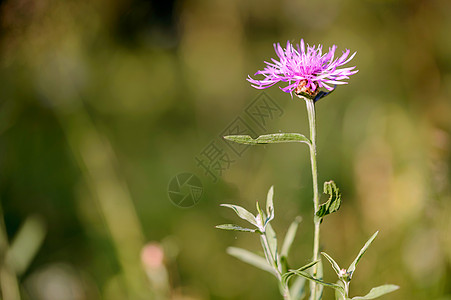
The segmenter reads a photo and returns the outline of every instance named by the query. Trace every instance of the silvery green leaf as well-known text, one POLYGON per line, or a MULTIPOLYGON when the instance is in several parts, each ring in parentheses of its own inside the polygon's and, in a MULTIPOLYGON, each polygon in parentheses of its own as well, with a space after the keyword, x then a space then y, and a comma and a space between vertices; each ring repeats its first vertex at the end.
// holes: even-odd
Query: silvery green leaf
POLYGON ((307 280, 303 277, 299 276, 298 275, 290 288, 290 294, 292 299, 302 299, 305 297, 306 293, 305 285, 306 281, 307 280))
POLYGON ((317 217, 321 218, 336 211, 340 208, 341 204, 341 195, 338 188, 335 183, 333 180, 324 183, 324 193, 329 195, 329 199, 325 203, 321 205, 316 213, 317 217))
MULTIPOLYGON (((317 273, 316 277, 321 280, 323 280, 323 267, 322 260, 320 259, 317 265, 317 273)), ((322 299, 323 291, 324 286, 322 285, 318 285, 317 287, 316 300, 320 300, 322 299)))
POLYGON ((264 222, 266 223, 270 221, 274 218, 274 207, 273 200, 274 190, 274 186, 271 186, 268 192, 267 197, 266 204, 267 220, 264 222))
POLYGON ((308 280, 313 281, 323 286, 330 287, 339 291, 344 294, 345 292, 342 286, 341 286, 337 284, 325 282, 319 279, 315 278, 307 272, 295 270, 290 270, 289 273, 292 273, 296 275, 301 276, 307 279, 308 280))
POLYGON ((256 203, 256 207, 258 214, 262 217, 262 221, 266 216, 265 213, 262 211, 259 205, 258 200, 256 203))
POLYGON ((270 273, 274 275, 276 275, 274 270, 267 262, 264 258, 258 255, 244 249, 234 247, 231 247, 227 248, 227 253, 232 256, 240 260, 270 273))
POLYGON ((332 267, 336 273, 338 277, 340 277, 340 273, 341 269, 339 266, 332 257, 330 257, 327 253, 323 252, 320 253, 329 261, 332 266, 332 267))
POLYGON ((335 291, 335 300, 348 300, 346 299, 345 299, 343 295, 342 295, 340 291, 336 290, 335 291))
POLYGON ((241 218, 258 227, 255 216, 242 207, 236 205, 226 204, 221 204, 221 206, 226 207, 228 207, 234 210, 237 215, 241 218))
MULTIPOLYGON (((335 299, 338 300, 349 300, 349 298, 345 298, 345 297, 339 290, 335 290, 335 299)), ((337 285, 343 286, 342 287, 344 290, 344 284, 342 280, 338 280, 337 283, 337 285)))
POLYGON ((323 279, 323 266, 322 261, 320 258, 318 259, 319 261, 317 265, 317 278, 322 279, 323 279))
POLYGON ((295 270, 291 270, 287 272, 282 275, 282 280, 284 284, 287 284, 289 279, 294 275, 298 274, 295 272, 302 272, 310 268, 316 264, 320 262, 320 260, 316 260, 318 261, 311 262, 295 270))
POLYGON ((257 200, 256 204, 256 208, 258 213, 256 217, 256 221, 261 232, 265 232, 266 224, 265 220, 266 218, 265 214, 261 209, 257 200))
POLYGON ((295 218, 295 219, 291 224, 285 236, 281 251, 281 256, 286 257, 287 257, 290 249, 295 237, 300 221, 301 223, 302 218, 299 216, 295 218))
POLYGON ((215 226, 216 228, 226 230, 238 231, 245 232, 256 232, 256 229, 243 228, 243 227, 233 224, 221 224, 223 225, 219 225, 215 226))
POLYGON ((385 285, 384 285, 371 289, 370 291, 367 295, 363 296, 361 296, 353 297, 352 300, 361 300, 374 299, 383 295, 394 291, 400 288, 398 287, 400 286, 389 284, 385 285))
POLYGON ((269 244, 270 250, 272 254, 274 259, 277 263, 279 265, 280 265, 280 261, 277 249, 277 239, 276 234, 269 222, 266 227, 266 233, 265 233, 269 244))
POLYGON ((305 143, 309 145, 311 144, 310 140, 303 135, 298 133, 276 133, 272 134, 262 135, 254 139, 248 135, 236 135, 224 136, 225 139, 238 143, 245 144, 253 145, 260 144, 283 143, 290 142, 300 142, 305 143))
MULTIPOLYGON (((316 274, 317 278, 323 280, 323 261, 321 260, 319 260, 318 265, 316 272, 316 274)), ((320 300, 323 298, 323 294, 324 286, 322 285, 320 285, 316 287, 317 289, 316 296, 316 300, 320 300)))
POLYGON ((360 251, 356 258, 351 264, 347 270, 347 271, 350 275, 351 278, 355 270, 356 266, 359 261, 370 245, 376 237, 378 233, 378 231, 376 231, 365 244, 363 248, 360 251))

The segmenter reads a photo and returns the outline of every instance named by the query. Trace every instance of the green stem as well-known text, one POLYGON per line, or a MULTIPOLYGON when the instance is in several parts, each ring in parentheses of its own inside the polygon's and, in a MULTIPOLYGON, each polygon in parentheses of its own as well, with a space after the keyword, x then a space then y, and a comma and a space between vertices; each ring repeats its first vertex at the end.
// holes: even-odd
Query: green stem
MULTIPOLYGON (((313 253, 313 261, 317 261, 319 257, 319 250, 320 228, 320 219, 316 217, 316 213, 319 209, 319 203, 318 180, 317 168, 316 153, 316 133, 315 110, 315 105, 314 101, 309 99, 305 99, 308 114, 310 133, 310 142, 311 140, 310 149, 311 167, 312 171, 313 191, 314 217, 314 230, 313 253)), ((316 282, 311 282, 311 299, 316 300, 317 284, 316 282)), ((313 276, 316 277, 318 268, 317 264, 313 268, 313 276)))
POLYGON ((277 264, 271 251, 268 240, 267 241, 266 233, 262 233, 264 234, 261 234, 261 238, 262 244, 266 258, 268 262, 273 268, 280 282, 282 274, 281 273, 277 266, 277 264))
POLYGON ((345 299, 348 299, 349 295, 349 281, 344 281, 345 295, 345 299))
POLYGON ((266 258, 268 262, 273 268, 274 269, 278 279, 283 288, 283 295, 284 299, 289 300, 291 300, 291 296, 287 285, 283 284, 282 279, 282 274, 281 270, 280 270, 271 250, 266 234, 267 233, 263 233, 262 235, 261 233, 261 239, 262 245, 266 258))

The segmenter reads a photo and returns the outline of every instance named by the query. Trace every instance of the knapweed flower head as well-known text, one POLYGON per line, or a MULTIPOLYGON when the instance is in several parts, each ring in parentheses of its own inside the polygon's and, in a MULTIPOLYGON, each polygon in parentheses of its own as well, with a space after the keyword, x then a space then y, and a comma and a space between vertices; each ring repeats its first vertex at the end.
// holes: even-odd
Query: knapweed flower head
POLYGON ((322 45, 305 47, 304 39, 301 39, 300 44, 295 45, 296 49, 288 40, 285 50, 278 43, 273 45, 279 60, 271 59, 273 63, 264 61, 267 66, 262 70, 260 70, 253 75, 263 75, 265 78, 261 80, 254 79, 249 76, 247 80, 251 83, 254 88, 260 89, 264 89, 272 86, 279 82, 288 82, 287 86, 281 88, 282 91, 292 94, 293 92, 297 95, 307 97, 312 99, 319 94, 320 88, 324 88, 329 91, 333 91, 335 85, 346 84, 347 82, 342 80, 349 79, 349 76, 358 72, 355 67, 339 68, 352 60, 356 53, 349 56, 350 50, 346 49, 339 58, 334 59, 335 51, 337 47, 333 45, 326 54, 322 54, 322 45))

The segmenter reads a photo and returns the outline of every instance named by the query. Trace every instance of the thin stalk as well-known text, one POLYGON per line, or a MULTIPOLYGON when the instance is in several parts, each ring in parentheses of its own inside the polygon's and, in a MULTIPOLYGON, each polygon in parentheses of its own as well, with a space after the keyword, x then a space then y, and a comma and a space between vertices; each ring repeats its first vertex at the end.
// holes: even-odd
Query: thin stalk
MULTIPOLYGON (((319 209, 319 203, 318 180, 317 168, 316 153, 316 133, 315 110, 315 105, 314 101, 309 99, 305 99, 308 114, 310 134, 310 154, 312 174, 313 190, 314 217, 314 230, 313 253, 313 261, 317 261, 319 257, 319 250, 320 228, 320 220, 316 217, 316 213, 319 209)), ((311 299, 316 300, 317 284, 316 282, 311 282, 311 299)), ((316 277, 318 268, 317 264, 313 268, 313 276, 316 277)))
POLYGON ((345 294, 345 298, 346 300, 349 296, 349 283, 351 282, 347 281, 344 281, 345 294))
POLYGON ((291 300, 291 296, 287 285, 283 284, 282 279, 282 273, 280 269, 279 270, 278 265, 271 251, 268 240, 265 232, 261 235, 261 240, 263 249, 267 260, 270 265, 272 266, 276 273, 278 279, 283 288, 283 295, 284 299, 289 300, 291 300))
POLYGON ((277 264, 271 251, 268 240, 267 241, 266 233, 262 234, 261 233, 261 238, 262 244, 266 258, 269 264, 272 266, 276 273, 277 277, 279 280, 280 282, 282 274, 281 273, 277 266, 277 264))

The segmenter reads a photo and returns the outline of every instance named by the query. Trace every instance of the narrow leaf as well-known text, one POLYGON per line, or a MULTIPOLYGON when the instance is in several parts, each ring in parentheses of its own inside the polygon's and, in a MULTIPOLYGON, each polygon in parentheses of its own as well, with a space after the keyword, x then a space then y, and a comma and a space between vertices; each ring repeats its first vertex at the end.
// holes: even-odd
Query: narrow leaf
POLYGON ((286 234, 282 247, 281 252, 281 256, 286 257, 287 257, 290 249, 295 237, 297 230, 302 219, 302 218, 298 216, 295 219, 291 224, 286 234))
POLYGON ((335 183, 334 181, 329 181, 324 183, 324 193, 329 195, 329 199, 323 204, 321 205, 316 213, 317 217, 321 218, 336 211, 340 208, 341 204, 341 195, 338 188, 335 183))
MULTIPOLYGON (((320 259, 317 266, 317 271, 316 278, 323 280, 323 267, 322 260, 320 259)), ((322 298, 324 286, 322 285, 317 285, 317 296, 316 300, 321 300, 322 298)))
POLYGON ((238 143, 242 144, 246 144, 253 145, 257 144, 256 140, 251 137, 252 136, 246 135, 231 135, 227 136, 224 136, 224 139, 238 143))
POLYGON ((302 267, 295 270, 296 271, 304 271, 319 263, 321 261, 319 260, 315 261, 314 261, 307 264, 302 267))
POLYGON ((311 281, 313 281, 323 286, 324 286, 332 288, 336 290, 338 290, 344 294, 344 289, 339 285, 332 283, 325 282, 314 277, 308 273, 303 271, 293 270, 290 271, 290 272, 303 277, 311 281))
MULTIPOLYGON (((335 299, 338 300, 349 300, 349 298, 346 298, 344 294, 340 293, 340 291, 339 290, 335 290, 335 299)), ((342 280, 338 280, 337 283, 337 285, 340 285, 343 289, 344 291, 344 284, 342 280)))
POLYGON ((256 205, 257 213, 258 213, 256 217, 256 221, 259 229, 262 233, 264 233, 266 229, 266 221, 265 223, 266 216, 264 212, 261 209, 257 200, 256 205))
POLYGON ((327 253, 323 252, 320 253, 330 262, 330 263, 332 267, 336 273, 339 278, 340 276, 340 270, 341 270, 339 266, 332 257, 330 257, 327 253))
POLYGON ((365 244, 361 250, 360 251, 356 258, 351 264, 347 270, 347 271, 350 275, 351 278, 359 261, 370 245, 376 237, 378 233, 378 231, 376 231, 365 244))
POLYGON ((335 290, 335 300, 348 300, 344 298, 343 294, 339 293, 341 292, 337 290, 335 290))
POLYGON ((301 142, 310 145, 310 140, 303 135, 298 133, 276 133, 274 134, 269 134, 260 136, 255 139, 248 135, 236 135, 224 136, 225 139, 238 143, 245 144, 253 145, 260 144, 283 143, 290 142, 301 142))
POLYGON ((270 221, 274 218, 274 207, 273 200, 274 190, 274 186, 271 186, 268 192, 267 197, 266 203, 267 219, 265 222, 266 223, 270 221))
POLYGON ((291 270, 282 275, 282 280, 284 284, 287 284, 290 277, 297 274, 296 272, 302 272, 310 268, 316 264, 320 262, 320 260, 316 260, 318 261, 311 262, 298 269, 294 270, 291 270))
POLYGON ((270 248, 271 253, 272 253, 274 259, 280 266, 280 261, 277 248, 277 239, 276 234, 269 222, 266 227, 266 232, 265 232, 270 248))
POLYGON ((241 218, 258 227, 255 216, 242 207, 236 205, 226 204, 221 204, 221 206, 226 207, 228 207, 234 210, 237 215, 241 218))
POLYGON ((244 249, 234 247, 231 247, 227 248, 227 253, 232 256, 240 260, 270 273, 274 275, 276 275, 274 269, 267 263, 266 259, 256 254, 244 249))
POLYGON ((368 294, 364 296, 361 296, 353 297, 352 300, 359 300, 374 299, 381 296, 399 289, 399 286, 390 284, 386 284, 388 285, 383 285, 378 287, 372 288, 368 294))
POLYGON ((223 225, 219 225, 215 226, 216 228, 226 230, 238 231, 245 232, 256 232, 256 229, 243 228, 243 227, 233 224, 221 224, 223 225))

